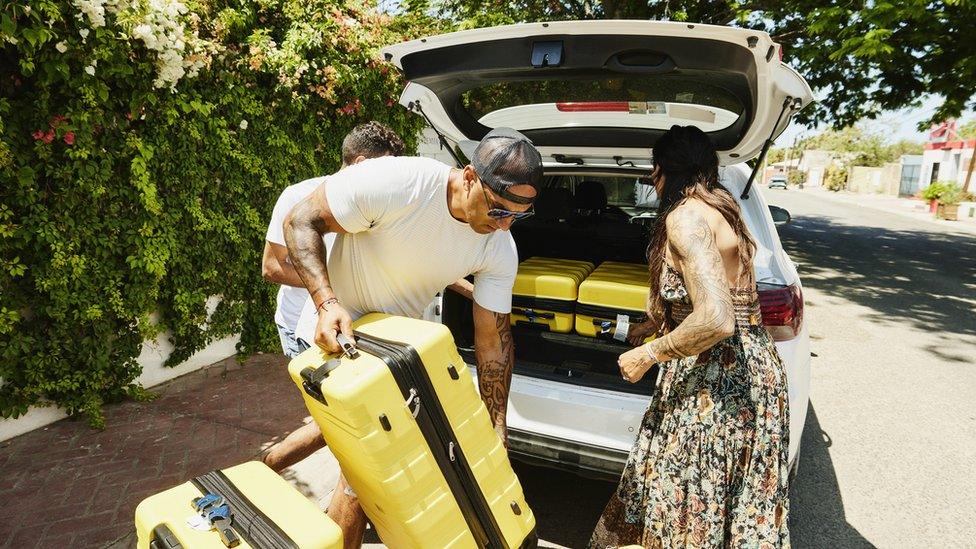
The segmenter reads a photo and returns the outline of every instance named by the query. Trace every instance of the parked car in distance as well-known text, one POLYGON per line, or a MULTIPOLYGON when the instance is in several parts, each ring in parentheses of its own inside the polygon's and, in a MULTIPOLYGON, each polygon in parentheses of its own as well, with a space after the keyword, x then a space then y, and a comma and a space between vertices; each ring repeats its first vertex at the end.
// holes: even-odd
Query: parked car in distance
POLYGON ((786 190, 787 188, 787 177, 784 175, 773 175, 768 184, 768 188, 771 189, 780 188, 786 190))

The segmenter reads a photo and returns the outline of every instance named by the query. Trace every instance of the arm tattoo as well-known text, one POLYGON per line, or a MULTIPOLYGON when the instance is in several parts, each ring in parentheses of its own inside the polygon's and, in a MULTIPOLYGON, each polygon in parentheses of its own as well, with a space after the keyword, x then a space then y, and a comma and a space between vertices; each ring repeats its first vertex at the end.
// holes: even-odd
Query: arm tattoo
POLYGON ((692 356, 702 353, 729 335, 734 327, 734 310, 722 258, 707 220, 696 210, 686 206, 677 208, 666 220, 668 240, 682 267, 683 278, 693 305, 693 312, 674 330, 664 337, 654 341, 653 350, 663 360, 692 356))
POLYGON ((318 306, 324 301, 334 296, 328 276, 326 250, 322 236, 330 231, 325 220, 318 194, 325 190, 321 187, 304 200, 298 203, 286 219, 284 234, 290 259, 299 275, 312 297, 314 305, 318 306))
POLYGON ((479 388, 481 396, 489 411, 493 424, 496 428, 505 426, 506 413, 514 361, 514 347, 509 314, 492 313, 498 339, 493 341, 485 341, 480 346, 477 341, 475 345, 479 388))

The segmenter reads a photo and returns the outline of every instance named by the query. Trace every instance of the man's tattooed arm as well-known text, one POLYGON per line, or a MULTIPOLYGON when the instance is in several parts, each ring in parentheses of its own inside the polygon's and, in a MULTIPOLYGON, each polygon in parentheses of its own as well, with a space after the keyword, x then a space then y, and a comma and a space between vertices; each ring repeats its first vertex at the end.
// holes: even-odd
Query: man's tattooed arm
POLYGON ((335 220, 327 202, 324 183, 305 199, 297 204, 285 219, 284 232, 289 258, 311 295, 314 303, 317 307, 327 300, 335 297, 328 277, 326 251, 322 235, 331 232, 341 233, 345 232, 335 220))
POLYGON ((721 255, 708 222, 696 205, 679 206, 666 220, 668 241, 682 272, 684 281, 693 305, 693 312, 669 334, 652 342, 650 347, 660 362, 700 354, 734 333, 735 321, 733 305, 721 255))
POLYGON ((488 409, 493 426, 507 447, 506 413, 514 361, 514 348, 509 315, 492 312, 474 303, 473 309, 475 332, 475 352, 477 364, 478 382, 481 396, 488 409))

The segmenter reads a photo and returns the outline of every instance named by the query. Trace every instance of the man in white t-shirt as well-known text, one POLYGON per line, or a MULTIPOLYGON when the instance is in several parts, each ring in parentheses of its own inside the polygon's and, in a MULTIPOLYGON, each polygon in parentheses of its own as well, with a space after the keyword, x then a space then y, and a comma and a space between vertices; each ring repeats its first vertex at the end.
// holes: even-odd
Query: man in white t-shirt
MULTIPOLYGON (((283 233, 284 219, 294 206, 309 195, 326 178, 320 177, 306 180, 288 187, 282 192, 275 204, 267 232, 262 262, 262 274, 265 279, 281 285, 277 297, 277 306, 274 318, 278 330, 283 352, 287 356, 292 358, 308 347, 295 338, 295 331, 303 305, 309 299, 309 294, 289 259, 283 233)), ((356 164, 366 159, 389 155, 398 156, 403 154, 405 144, 394 131, 379 122, 373 121, 356 126, 346 135, 342 144, 342 168, 356 164)), ((326 234, 325 247, 330 250, 335 234, 326 234)))
MULTIPOLYGON (((506 441, 505 416, 515 353, 510 326, 511 294, 518 265, 515 243, 508 231, 514 221, 532 214, 531 207, 541 184, 541 157, 526 137, 512 129, 498 129, 488 132, 471 155, 472 164, 456 170, 434 159, 407 157, 385 157, 366 161, 328 177, 309 197, 294 208, 285 223, 285 236, 290 257, 310 293, 314 311, 322 312, 314 322, 300 321, 298 337, 311 338, 326 350, 339 351, 336 335, 340 331, 352 340, 352 319, 373 311, 419 318, 436 293, 458 279, 473 274, 473 309, 477 371, 480 391, 499 436, 506 441), (327 254, 321 237, 331 232, 338 236, 327 254)), ((360 546, 365 528, 365 514, 341 478, 327 513, 342 527, 347 548, 360 546)))

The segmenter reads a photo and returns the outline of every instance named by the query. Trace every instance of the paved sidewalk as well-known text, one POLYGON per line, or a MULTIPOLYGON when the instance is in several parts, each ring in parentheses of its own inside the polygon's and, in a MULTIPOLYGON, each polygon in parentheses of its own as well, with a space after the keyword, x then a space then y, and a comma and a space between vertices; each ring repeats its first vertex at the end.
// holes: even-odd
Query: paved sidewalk
MULTIPOLYGON (((281 355, 256 355, 241 365, 233 357, 154 389, 160 397, 151 403, 128 402, 106 407, 106 430, 91 430, 84 421, 65 420, 0 443, 0 497, 4 510, 0 519, 0 547, 10 549, 69 547, 135 547, 133 519, 136 504, 148 496, 211 470, 245 462, 301 424, 307 415, 300 394, 286 374, 286 360, 281 355)), ((336 467, 327 449, 309 458, 294 470, 286 470, 284 476, 323 508, 335 482, 336 467)))
MULTIPOLYGON (((929 211, 928 203, 918 199, 894 197, 889 195, 867 194, 862 194, 845 191, 833 192, 820 187, 813 187, 800 190, 795 187, 786 192, 810 193, 825 199, 891 213, 904 217, 926 222, 932 224, 950 232, 954 231, 972 234, 976 234, 976 218, 956 221, 949 221, 937 219, 929 211)), ((767 200, 776 196, 777 191, 764 190, 767 200)))

